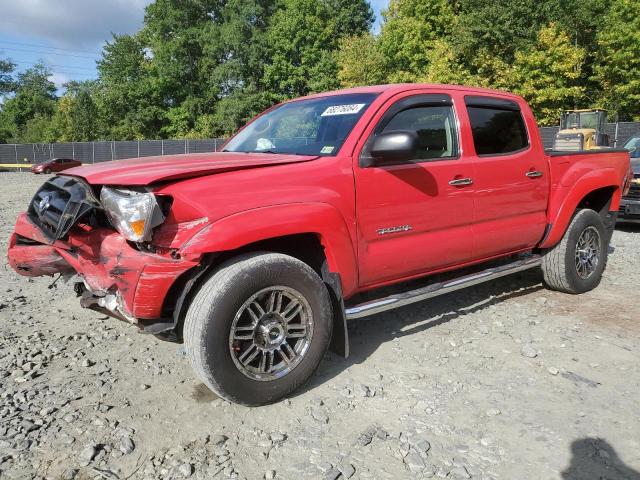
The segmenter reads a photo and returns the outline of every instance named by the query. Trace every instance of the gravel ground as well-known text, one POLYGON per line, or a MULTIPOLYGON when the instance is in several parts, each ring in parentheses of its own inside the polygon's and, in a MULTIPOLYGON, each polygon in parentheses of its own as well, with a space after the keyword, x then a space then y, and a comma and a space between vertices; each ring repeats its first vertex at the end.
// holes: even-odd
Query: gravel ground
MULTIPOLYGON (((80 308, 71 287, 60 282, 51 288, 51 278, 26 279, 15 274, 3 260, 0 270, 0 478, 102 479, 230 478, 247 479, 397 479, 402 478, 497 479, 640 479, 640 326, 637 301, 640 284, 640 227, 623 227, 614 232, 614 249, 601 287, 585 295, 571 296, 543 290, 538 271, 521 274, 397 311, 349 323, 353 355, 346 361, 330 353, 311 382, 289 399, 270 406, 250 409, 215 398, 195 377, 181 346, 138 333, 135 328, 80 308)), ((44 178, 26 174, 0 173, 0 244, 4 252, 13 222, 44 178)))

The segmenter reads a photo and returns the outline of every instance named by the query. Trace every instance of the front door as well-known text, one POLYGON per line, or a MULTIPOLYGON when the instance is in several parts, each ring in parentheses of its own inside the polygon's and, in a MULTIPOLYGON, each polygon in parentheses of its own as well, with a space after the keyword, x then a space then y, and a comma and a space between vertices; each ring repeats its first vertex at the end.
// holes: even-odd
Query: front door
POLYGON ((447 94, 413 94, 392 100, 378 112, 365 135, 368 139, 355 163, 356 196, 358 219, 360 286, 364 287, 415 276, 470 260, 472 247, 473 186, 469 180, 473 177, 473 162, 461 156, 457 117, 452 100, 447 94), (419 148, 417 156, 392 164, 376 164, 369 156, 369 149, 376 135, 394 130, 411 131, 418 135, 419 148))

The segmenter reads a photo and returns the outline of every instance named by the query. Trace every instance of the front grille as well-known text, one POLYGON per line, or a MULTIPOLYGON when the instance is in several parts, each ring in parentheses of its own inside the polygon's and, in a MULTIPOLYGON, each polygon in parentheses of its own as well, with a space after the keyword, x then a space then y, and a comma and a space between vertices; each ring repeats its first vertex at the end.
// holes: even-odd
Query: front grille
POLYGON ((100 206, 90 187, 78 178, 57 176, 44 183, 36 193, 29 206, 28 213, 29 218, 34 222, 51 242, 65 237, 72 226, 79 220, 100 206))

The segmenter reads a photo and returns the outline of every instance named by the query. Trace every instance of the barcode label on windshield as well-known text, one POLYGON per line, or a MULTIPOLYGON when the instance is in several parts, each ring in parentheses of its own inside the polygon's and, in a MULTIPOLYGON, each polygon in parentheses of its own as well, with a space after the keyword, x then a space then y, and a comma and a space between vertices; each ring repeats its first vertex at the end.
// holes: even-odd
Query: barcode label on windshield
POLYGON ((340 105, 328 107, 321 115, 322 117, 329 116, 346 115, 355 114, 361 111, 365 104, 350 104, 346 105, 340 105))

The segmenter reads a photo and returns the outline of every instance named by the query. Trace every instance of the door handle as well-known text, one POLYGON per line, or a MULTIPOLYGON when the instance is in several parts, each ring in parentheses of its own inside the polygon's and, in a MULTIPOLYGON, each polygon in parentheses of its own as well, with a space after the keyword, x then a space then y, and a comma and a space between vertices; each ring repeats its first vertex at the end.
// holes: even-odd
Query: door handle
POLYGON ((472 185, 473 183, 473 179, 469 178, 459 178, 451 180, 447 183, 452 186, 459 186, 472 185))
POLYGON ((539 171, 529 171, 524 175, 530 178, 538 178, 543 176, 543 173, 539 171))

